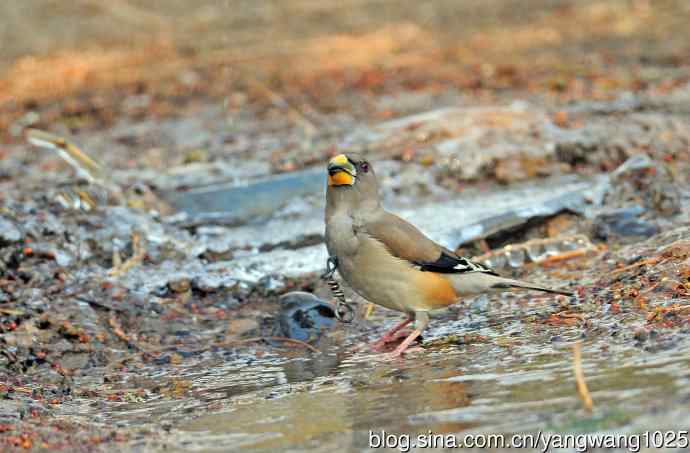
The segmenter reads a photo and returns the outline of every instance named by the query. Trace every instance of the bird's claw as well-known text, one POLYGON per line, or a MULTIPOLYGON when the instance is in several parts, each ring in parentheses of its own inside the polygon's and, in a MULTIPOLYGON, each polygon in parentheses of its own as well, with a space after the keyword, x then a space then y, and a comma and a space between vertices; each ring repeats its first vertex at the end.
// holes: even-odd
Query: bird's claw
POLYGON ((384 337, 373 343, 369 345, 371 350, 379 352, 388 344, 396 341, 401 338, 405 338, 409 336, 410 332, 401 331, 396 333, 390 337, 384 337))
POLYGON ((412 348, 401 349, 399 348, 391 352, 383 354, 384 358, 391 360, 401 358, 405 354, 419 352, 424 351, 424 349, 420 347, 410 347, 412 348))

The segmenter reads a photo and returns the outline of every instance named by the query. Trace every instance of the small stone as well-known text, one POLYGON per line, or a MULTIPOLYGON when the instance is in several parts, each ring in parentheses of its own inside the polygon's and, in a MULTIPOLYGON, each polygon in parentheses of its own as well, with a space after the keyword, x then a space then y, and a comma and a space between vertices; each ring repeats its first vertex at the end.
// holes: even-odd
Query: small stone
POLYGON ((19 242, 22 238, 22 234, 21 232, 14 223, 0 216, 0 245, 14 243, 19 242))
POLYGON ((191 288, 191 280, 184 278, 177 280, 169 281, 168 286, 170 290, 176 293, 183 293, 189 291, 191 288))
POLYGON ((266 292, 271 292, 279 290, 285 286, 284 279, 280 276, 271 275, 267 275, 259 279, 258 286, 266 292))
POLYGON ((74 260, 71 254, 61 250, 56 250, 54 253, 56 263, 60 266, 62 267, 66 267, 70 266, 73 262, 74 260))
POLYGON ((646 341, 648 339, 649 335, 648 331, 644 328, 643 327, 639 327, 634 331, 633 336, 637 341, 642 342, 646 341))
POLYGON ((483 313, 487 311, 490 303, 489 298, 485 295, 479 295, 474 298, 469 304, 469 308, 473 313, 478 314, 483 313))
POLYGON ((192 281, 192 288, 207 293, 213 292, 230 287, 238 283, 227 275, 210 273, 205 273, 196 277, 192 281))
POLYGON ((197 148, 190 150, 184 154, 183 163, 186 164, 197 162, 202 162, 208 160, 208 150, 201 148, 197 148))
POLYGON ((234 252, 230 248, 224 245, 210 244, 206 251, 201 254, 201 258, 209 262, 228 261, 233 260, 234 252))
POLYGON ((310 342, 317 341, 325 330, 329 330, 335 323, 335 313, 332 305, 320 300, 312 294, 304 292, 290 292, 280 297, 281 309, 274 328, 274 335, 310 342))
POLYGON ((68 352, 63 354, 59 361, 60 366, 65 369, 81 369, 86 367, 90 359, 89 354, 85 353, 76 353, 68 352))
POLYGON ((598 239, 606 240, 613 236, 623 237, 644 238, 650 237, 659 231, 658 227, 650 222, 640 218, 646 211, 640 206, 632 206, 624 208, 604 211, 598 215, 593 222, 593 233, 598 239))

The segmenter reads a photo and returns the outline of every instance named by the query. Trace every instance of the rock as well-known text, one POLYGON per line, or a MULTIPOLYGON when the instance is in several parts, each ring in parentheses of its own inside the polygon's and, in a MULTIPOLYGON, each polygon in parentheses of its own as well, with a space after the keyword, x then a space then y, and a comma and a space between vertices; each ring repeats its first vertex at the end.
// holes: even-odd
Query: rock
POLYGON ((223 244, 210 244, 206 251, 201 254, 200 257, 209 262, 229 261, 233 259, 234 255, 233 251, 223 244))
MULTIPOLYGON (((546 188, 526 186, 512 192, 502 192, 500 197, 484 196, 481 201, 475 205, 470 199, 463 200, 465 209, 461 212, 468 218, 472 215, 476 218, 466 221, 451 211, 431 218, 438 218, 442 215, 458 219, 455 226, 439 222, 435 228, 443 227, 448 230, 442 237, 435 237, 432 230, 430 236, 443 244, 454 248, 478 239, 492 238, 515 230, 536 219, 545 219, 564 212, 586 213, 586 199, 591 196, 597 198, 601 180, 597 177, 586 182, 569 178, 559 178, 558 181, 563 181, 557 186, 546 188)), ((435 204, 436 212, 441 212, 439 208, 442 204, 435 204)), ((420 218, 425 217, 418 214, 420 218)))
POLYGON ((4 398, 3 403, 0 407, 0 424, 10 424, 17 423, 21 418, 20 410, 23 403, 20 401, 13 401, 8 398, 4 398))
POLYGON ((485 295, 481 295, 476 297, 470 302, 468 306, 471 312, 477 314, 481 314, 486 312, 489 308, 490 302, 489 298, 485 295))
POLYGON ((495 160, 493 172, 496 180, 502 183, 507 184, 519 181, 528 180, 540 175, 546 175, 550 173, 547 161, 543 156, 532 156, 522 153, 516 156, 512 155, 506 158, 499 159, 495 160))
POLYGON ((69 267, 74 261, 72 255, 65 251, 56 249, 54 253, 55 260, 58 265, 62 267, 69 267))
POLYGON ((331 305, 319 299, 312 294, 304 292, 290 292, 280 297, 281 310, 274 328, 274 335, 310 342, 317 342, 324 331, 330 329, 336 322, 334 309, 331 305))
POLYGON ((4 218, 5 217, 0 217, 0 246, 12 243, 19 242, 22 238, 22 233, 14 223, 4 218))
POLYGON ((194 278, 191 283, 191 287, 196 290, 206 293, 214 292, 222 288, 227 284, 226 280, 222 276, 207 274, 203 274, 205 275, 200 275, 194 278))
POLYGON ((655 211, 666 216, 670 216, 679 213, 681 209, 681 193, 677 187, 678 183, 664 165, 654 161, 645 154, 638 154, 631 157, 610 174, 609 184, 604 197, 604 204, 614 207, 626 207, 632 204, 643 205, 646 209, 655 211))
POLYGON ((197 222, 220 219, 229 224, 246 222, 256 217, 269 216, 276 210, 281 208, 293 199, 323 193, 326 179, 323 168, 317 168, 285 174, 275 176, 247 184, 220 184, 182 192, 174 192, 164 193, 163 197, 175 208, 186 213, 197 222))
POLYGON ((660 230, 657 226, 641 218, 646 211, 640 206, 632 206, 626 208, 607 210, 597 215, 593 222, 593 232, 594 236, 605 241, 612 236, 626 237, 645 238, 651 237, 660 230))
POLYGON ((171 291, 175 293, 184 293, 190 290, 192 285, 190 280, 186 278, 181 278, 169 281, 168 286, 171 291))
POLYGON ((86 368, 90 358, 88 353, 77 353, 67 352, 59 359, 59 363, 62 368, 72 370, 77 369, 81 369, 86 368))
POLYGON ((640 342, 643 342, 647 340, 649 336, 649 332, 644 327, 640 327, 634 330, 633 337, 640 342))
POLYGON ((645 154, 639 154, 632 156, 610 174, 612 179, 620 179, 630 175, 635 172, 653 167, 654 163, 651 158, 645 154))
POLYGON ((264 292, 268 293, 279 290, 285 286, 285 280, 283 277, 276 275, 267 275, 258 280, 258 287, 264 292))

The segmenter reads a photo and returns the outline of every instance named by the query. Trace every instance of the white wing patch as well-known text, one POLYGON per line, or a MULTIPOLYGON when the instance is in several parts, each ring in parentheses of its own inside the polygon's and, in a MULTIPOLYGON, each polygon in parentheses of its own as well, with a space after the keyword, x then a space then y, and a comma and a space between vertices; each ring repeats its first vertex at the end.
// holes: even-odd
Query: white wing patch
POLYGON ((437 261, 430 263, 414 263, 420 266, 420 270, 441 273, 450 273, 457 274, 478 272, 487 274, 498 275, 494 270, 480 263, 474 262, 464 257, 452 255, 443 252, 437 261))
POLYGON ((494 273, 493 269, 492 269, 487 266, 477 262, 474 262, 464 257, 459 257, 458 262, 453 268, 460 273, 469 272, 485 272, 494 273))

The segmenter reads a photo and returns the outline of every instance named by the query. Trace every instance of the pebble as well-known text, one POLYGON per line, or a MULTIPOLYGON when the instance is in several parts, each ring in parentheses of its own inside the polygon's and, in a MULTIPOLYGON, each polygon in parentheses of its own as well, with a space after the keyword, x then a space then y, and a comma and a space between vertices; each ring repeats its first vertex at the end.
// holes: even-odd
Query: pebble
POLYGON ((593 222, 593 232, 596 237, 606 241, 610 236, 629 237, 640 237, 645 238, 650 237, 659 232, 658 227, 652 223, 641 218, 646 211, 643 207, 637 205, 618 209, 607 210, 597 215, 593 222))
POLYGON ((0 245, 13 243, 18 242, 22 239, 22 233, 14 223, 0 216, 0 245))
POLYGON ((191 280, 184 278, 168 282, 168 286, 170 290, 176 293, 183 293, 189 291, 191 288, 191 280))
POLYGON ((633 336, 637 341, 642 342, 643 342, 647 340, 649 336, 649 332, 644 328, 640 327, 634 330, 633 336))
POLYGON ((274 335, 310 342, 318 341, 323 332, 332 328, 336 321, 332 305, 323 301, 312 294, 305 292, 290 292, 280 297, 281 310, 274 328, 274 335))

